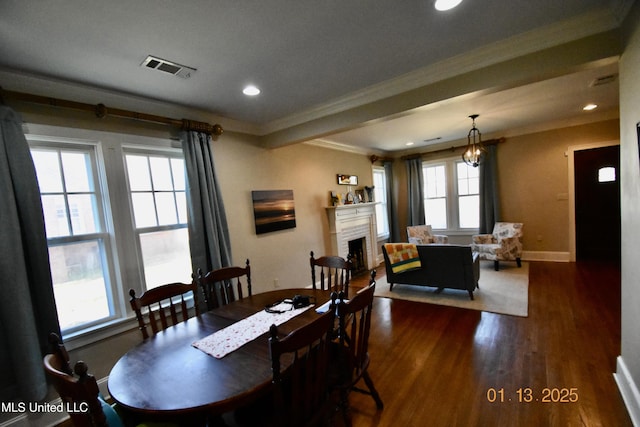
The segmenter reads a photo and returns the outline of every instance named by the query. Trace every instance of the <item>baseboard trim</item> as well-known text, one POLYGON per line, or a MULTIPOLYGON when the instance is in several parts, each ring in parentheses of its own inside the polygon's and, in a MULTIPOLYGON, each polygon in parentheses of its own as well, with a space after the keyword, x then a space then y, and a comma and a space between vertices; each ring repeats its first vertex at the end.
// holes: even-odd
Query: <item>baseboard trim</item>
POLYGON ((523 251, 522 256, 522 260, 527 261, 538 261, 561 262, 570 262, 570 252, 539 251, 523 251))
POLYGON ((613 375, 623 399, 634 427, 640 427, 640 392, 638 388, 630 374, 622 356, 617 357, 617 370, 613 375))

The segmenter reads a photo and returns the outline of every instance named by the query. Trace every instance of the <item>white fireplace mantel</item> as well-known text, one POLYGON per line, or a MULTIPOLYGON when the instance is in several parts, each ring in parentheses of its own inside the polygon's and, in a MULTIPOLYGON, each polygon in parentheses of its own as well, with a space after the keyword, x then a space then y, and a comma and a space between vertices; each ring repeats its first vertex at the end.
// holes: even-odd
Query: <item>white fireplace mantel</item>
POLYGON ((377 231, 375 209, 376 202, 364 203, 344 205, 326 208, 329 224, 329 230, 332 253, 344 258, 348 257, 348 245, 349 241, 362 238, 365 238, 365 247, 367 262, 367 268, 370 270, 376 268, 378 255, 377 246, 377 231))

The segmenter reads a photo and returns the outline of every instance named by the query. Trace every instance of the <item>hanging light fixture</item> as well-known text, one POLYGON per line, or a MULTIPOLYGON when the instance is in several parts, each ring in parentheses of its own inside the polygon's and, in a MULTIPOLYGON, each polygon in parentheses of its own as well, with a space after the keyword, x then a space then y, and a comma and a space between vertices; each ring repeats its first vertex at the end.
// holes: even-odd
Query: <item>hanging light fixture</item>
POLYGON ((476 128, 475 119, 480 116, 477 113, 469 116, 472 120, 472 127, 468 134, 468 144, 462 156, 463 161, 470 166, 477 167, 484 159, 487 153, 487 152, 482 143, 480 131, 476 128))

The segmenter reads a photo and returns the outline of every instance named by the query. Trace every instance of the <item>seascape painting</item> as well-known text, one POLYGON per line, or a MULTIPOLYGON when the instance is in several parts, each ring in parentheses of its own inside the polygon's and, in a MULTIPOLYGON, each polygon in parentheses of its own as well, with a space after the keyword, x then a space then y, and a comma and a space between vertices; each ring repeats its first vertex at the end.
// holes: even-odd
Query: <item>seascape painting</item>
POLYGON ((255 226, 256 234, 260 234, 282 230, 296 227, 295 212, 293 194, 293 190, 269 190, 265 191, 252 191, 255 226))

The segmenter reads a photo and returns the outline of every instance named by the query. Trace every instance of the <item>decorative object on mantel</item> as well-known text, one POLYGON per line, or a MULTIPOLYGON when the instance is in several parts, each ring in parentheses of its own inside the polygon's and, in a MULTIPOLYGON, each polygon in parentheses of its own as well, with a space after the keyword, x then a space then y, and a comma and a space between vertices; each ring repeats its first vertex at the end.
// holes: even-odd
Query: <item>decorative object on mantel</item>
POLYGON ((476 128, 475 119, 480 116, 477 114, 473 114, 468 117, 472 119, 472 127, 468 134, 468 141, 467 146, 462 156, 463 161, 468 165, 476 167, 482 162, 487 153, 487 152, 482 143, 480 131, 476 128))
POLYGON ((295 211, 293 194, 293 190, 269 190, 265 191, 252 191, 252 196, 254 211, 255 228, 256 234, 260 234, 292 228, 296 227, 295 211))
POLYGON ((374 190, 375 186, 364 186, 367 196, 366 202, 374 202, 374 190))
POLYGON ((340 194, 332 191, 331 193, 330 191, 330 206, 336 206, 340 205, 340 194))
POLYGON ((341 174, 337 174, 337 183, 341 185, 358 185, 358 177, 355 175, 341 174))
POLYGON ((355 197, 356 203, 362 203, 366 202, 364 189, 358 189, 360 190, 355 190, 355 191, 356 199, 355 197))

